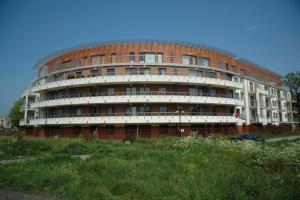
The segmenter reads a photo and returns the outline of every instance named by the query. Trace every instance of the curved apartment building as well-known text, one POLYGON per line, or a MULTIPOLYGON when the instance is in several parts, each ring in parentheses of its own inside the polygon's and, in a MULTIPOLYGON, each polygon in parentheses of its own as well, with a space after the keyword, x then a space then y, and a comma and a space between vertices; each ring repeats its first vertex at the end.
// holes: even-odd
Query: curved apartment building
POLYGON ((293 100, 289 92, 281 88, 279 75, 243 59, 236 59, 234 55, 220 49, 201 45, 178 42, 160 41, 129 41, 125 42, 111 42, 94 44, 76 47, 57 52, 39 61, 35 67, 37 73, 37 77, 29 88, 22 95, 24 103, 21 109, 24 113, 24 119, 19 122, 24 129, 24 134, 30 135, 51 136, 58 135, 72 137, 82 136, 109 139, 158 138, 158 137, 188 135, 193 132, 206 136, 213 133, 229 134, 248 131, 257 128, 272 127, 294 123, 292 106, 293 100))

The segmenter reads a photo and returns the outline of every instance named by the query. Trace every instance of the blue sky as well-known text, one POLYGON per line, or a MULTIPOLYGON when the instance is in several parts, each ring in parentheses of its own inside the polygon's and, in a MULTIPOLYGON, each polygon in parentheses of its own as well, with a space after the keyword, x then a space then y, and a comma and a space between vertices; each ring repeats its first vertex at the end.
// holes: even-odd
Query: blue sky
POLYGON ((1 69, 0 78, 0 115, 6 115, 14 101, 18 99, 21 93, 30 83, 34 77, 34 72, 32 68, 38 60, 54 51, 69 47, 87 43, 111 40, 142 39, 176 40, 199 43, 218 47, 234 53, 239 57, 246 58, 282 75, 300 68, 300 0, 229 0, 225 1, 209 0, 205 1, 197 0, 149 0, 145 1, 139 0, 61 0, 0 0, 0 65, 1 69))

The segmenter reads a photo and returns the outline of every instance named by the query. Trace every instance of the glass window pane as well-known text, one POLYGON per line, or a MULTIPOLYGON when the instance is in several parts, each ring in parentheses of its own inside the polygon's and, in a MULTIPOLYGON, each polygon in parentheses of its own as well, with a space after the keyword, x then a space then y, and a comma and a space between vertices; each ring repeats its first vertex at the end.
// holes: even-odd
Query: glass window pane
POLYGON ((166 88, 159 88, 159 95, 165 95, 166 93, 166 88))
POLYGON ((191 63, 189 64, 196 65, 196 57, 195 56, 191 56, 191 63))
POLYGON ((196 70, 189 70, 188 75, 191 76, 197 76, 197 74, 198 74, 196 70))
POLYGON ((190 56, 183 56, 183 64, 185 65, 189 65, 190 63, 190 56))
POLYGON ((144 63, 145 61, 145 53, 141 53, 143 52, 139 53, 139 61, 140 63, 144 63))
POLYGON ((160 113, 166 113, 167 111, 167 107, 165 106, 160 106, 160 113))
POLYGON ((132 52, 130 54, 130 63, 134 63, 135 61, 135 54, 136 53, 132 52))
POLYGON ((157 54, 157 63, 162 63, 162 54, 157 54))
POLYGON ((207 58, 201 57, 200 60, 200 65, 205 67, 209 67, 209 59, 207 58))
POLYGON ((145 58, 146 63, 155 63, 155 54, 150 53, 146 53, 145 58))
POLYGON ((158 71, 159 71, 159 75, 166 75, 166 68, 159 68, 158 71))

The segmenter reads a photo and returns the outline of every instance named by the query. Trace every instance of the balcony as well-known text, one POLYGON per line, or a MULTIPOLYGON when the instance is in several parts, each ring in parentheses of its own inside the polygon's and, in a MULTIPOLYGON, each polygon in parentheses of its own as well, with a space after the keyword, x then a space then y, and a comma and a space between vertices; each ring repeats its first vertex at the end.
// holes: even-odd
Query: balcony
POLYGON ((19 124, 21 126, 25 126, 30 125, 30 120, 28 117, 25 121, 25 119, 20 119, 19 124))
POLYGON ((164 112, 165 113, 155 112, 139 112, 135 113, 98 113, 75 115, 70 114, 62 115, 57 115, 44 117, 37 119, 30 119, 30 125, 61 125, 65 124, 68 125, 77 124, 75 125, 84 124, 146 124, 167 124, 172 123, 176 124, 179 123, 179 119, 182 123, 190 123, 194 124, 207 123, 234 123, 243 122, 243 120, 234 116, 233 113, 202 113, 198 112, 188 113, 182 113, 180 119, 178 113, 164 112))
POLYGON ((249 100, 249 106, 252 107, 257 107, 257 101, 255 100, 249 100))
POLYGON ((104 85, 105 84, 120 83, 118 84, 133 83, 145 83, 149 84, 154 83, 169 84, 173 83, 194 84, 202 84, 223 87, 233 88, 238 89, 242 88, 241 83, 233 82, 235 81, 230 80, 211 78, 199 76, 183 75, 179 75, 175 73, 165 74, 161 74, 150 74, 128 75, 124 75, 102 76, 88 77, 71 79, 67 79, 59 81, 53 81, 46 82, 36 85, 32 86, 32 91, 36 92, 49 89, 54 89, 62 87, 73 86, 80 86, 100 84, 104 85))
POLYGON ((31 105, 33 108, 46 107, 69 105, 97 104, 106 104, 131 103, 184 103, 182 104, 190 103, 201 104, 199 103, 208 104, 236 105, 243 105, 243 101, 239 99, 235 98, 231 95, 211 94, 202 93, 200 94, 193 94, 185 92, 176 92, 148 91, 150 92, 136 93, 117 92, 115 93, 91 93, 83 95, 78 94, 68 95, 61 95, 54 98, 46 98, 42 99, 38 102, 34 103, 31 105))
POLYGON ((266 102, 262 101, 260 101, 259 104, 260 108, 266 108, 267 106, 266 107, 266 102))
MULTIPOLYGON (((81 66, 79 62, 74 60, 66 65, 61 64, 63 63, 58 63, 54 66, 52 70, 48 69, 45 69, 43 75, 48 75, 54 73, 59 73, 68 70, 76 70, 80 68, 86 68, 90 67, 92 68, 100 66, 104 67, 109 66, 120 66, 125 65, 136 66, 134 65, 141 66, 150 65, 173 66, 190 66, 202 68, 210 68, 209 59, 198 57, 188 55, 178 56, 169 56, 158 53, 159 54, 149 53, 145 52, 145 53, 125 55, 99 56, 91 61, 88 65, 81 66)), ((215 68, 220 71, 225 71, 231 73, 237 73, 236 69, 231 67, 227 69, 218 67, 215 68)))
POLYGON ((23 112, 26 110, 33 110, 35 109, 31 107, 31 104, 35 102, 32 101, 30 101, 27 103, 27 107, 26 104, 23 103, 20 107, 20 111, 23 112))

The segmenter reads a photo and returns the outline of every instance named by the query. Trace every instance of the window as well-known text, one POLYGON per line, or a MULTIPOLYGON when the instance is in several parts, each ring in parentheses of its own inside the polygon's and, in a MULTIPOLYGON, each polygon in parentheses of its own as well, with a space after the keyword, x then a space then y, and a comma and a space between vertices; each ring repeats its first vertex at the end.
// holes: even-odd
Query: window
POLYGON ((173 73, 174 75, 178 75, 178 68, 176 67, 173 68, 173 73))
POLYGON ((63 74, 61 73, 59 74, 53 75, 53 79, 56 81, 61 80, 63 80, 63 74))
POLYGON ((150 93, 150 87, 140 87, 139 90, 139 94, 142 95, 149 95, 150 93))
POLYGON ((145 138, 150 138, 151 134, 151 126, 149 125, 143 125, 139 127, 139 133, 140 137, 145 138))
POLYGON ((111 61, 112 63, 116 63, 117 62, 117 58, 116 53, 112 53, 111 56, 111 61))
POLYGON ((93 77, 102 75, 101 74, 101 70, 99 69, 92 69, 91 72, 91 76, 93 77))
POLYGON ((249 82, 250 92, 254 92, 255 91, 254 87, 254 83, 253 82, 249 82))
POLYGON ((107 115, 110 116, 114 115, 114 107, 113 106, 109 106, 108 108, 107 106, 107 115))
POLYGON ((218 68, 225 69, 226 65, 225 67, 225 62, 223 61, 219 61, 218 64, 218 68))
POLYGON ((135 63, 135 53, 134 52, 130 52, 130 63, 135 63))
POLYGON ((105 59, 104 55, 94 55, 90 57, 92 58, 91 59, 92 65, 104 64, 102 63, 104 63, 104 59, 105 59))
POLYGON ((96 96, 100 94, 101 90, 99 86, 93 86, 95 87, 91 87, 90 92, 91 92, 91 96, 96 96))
POLYGON ((231 67, 231 71, 236 73, 236 71, 237 71, 235 66, 232 65, 231 67))
POLYGON ((100 114, 98 113, 102 112, 100 110, 100 106, 98 105, 94 105, 90 108, 90 112, 91 116, 96 116, 100 114))
POLYGON ((237 83, 239 82, 239 78, 235 76, 233 78, 234 82, 238 82, 237 83))
POLYGON ((190 61, 190 56, 184 55, 183 58, 183 64, 185 65, 189 65, 190 61))
POLYGON ((209 67, 209 59, 204 57, 198 57, 198 65, 206 67, 209 67))
POLYGON ((137 95, 137 88, 135 87, 127 87, 126 90, 126 95, 137 95))
POLYGON ((241 69, 241 75, 244 76, 246 75, 246 73, 245 69, 241 69))
POLYGON ((137 75, 137 69, 135 68, 126 68, 125 74, 128 75, 137 75))
POLYGON ((107 91, 108 96, 114 96, 115 93, 114 88, 108 88, 107 91))
POLYGON ((139 54, 139 61, 140 63, 144 63, 145 61, 145 53, 141 52, 139 54))
POLYGON ((197 96, 198 94, 198 89, 196 88, 189 88, 189 95, 192 96, 197 96))
POLYGON ((126 114, 130 116, 136 116, 137 112, 137 108, 134 106, 128 106, 126 109, 126 114))
POLYGON ((184 55, 183 58, 183 64, 186 65, 196 65, 196 56, 194 56, 184 55))
POLYGON ((206 72, 205 75, 206 77, 211 78, 217 78, 217 73, 213 72, 206 72))
POLYGON ((107 70, 107 74, 108 76, 115 75, 115 69, 113 68, 108 68, 107 70))
POLYGON ((150 64, 155 63, 155 54, 153 53, 146 53, 145 56, 145 62, 150 64))
POLYGON ((166 88, 159 88, 159 95, 166 95, 166 88))
POLYGON ((67 60, 67 61, 62 62, 62 68, 68 68, 72 67, 72 61, 71 60, 67 60))
POLYGON ((150 68, 140 68, 140 75, 150 75, 151 73, 151 72, 150 68))
POLYGON ((81 116, 82 114, 81 109, 77 108, 76 111, 75 116, 81 116))
POLYGON ((168 133, 168 125, 160 125, 159 128, 160 135, 167 135, 168 133))
POLYGON ((161 113, 166 113, 167 111, 167 107, 165 106, 160 106, 159 111, 161 113))
POLYGON ((83 77, 82 72, 83 71, 77 71, 76 74, 76 78, 82 78, 83 77))
POLYGON ((197 76, 198 75, 197 70, 189 70, 188 75, 191 76, 197 76))
POLYGON ((227 63, 225 63, 225 67, 226 66, 225 68, 228 72, 229 70, 229 64, 227 63))
POLYGON ((162 59, 162 53, 158 53, 157 56, 157 63, 162 63, 163 62, 162 59))
POLYGON ((158 68, 158 72, 160 72, 157 74, 162 75, 166 75, 166 68, 158 68))
POLYGON ((216 89, 210 89, 209 92, 209 96, 215 97, 216 95, 216 89))
POLYGON ((114 126, 106 126, 105 128, 107 136, 108 135, 113 135, 114 131, 114 126))
POLYGON ((145 113, 149 113, 150 111, 150 107, 145 105, 144 106, 140 106, 139 109, 139 113, 142 113, 140 114, 145 115, 145 113))

